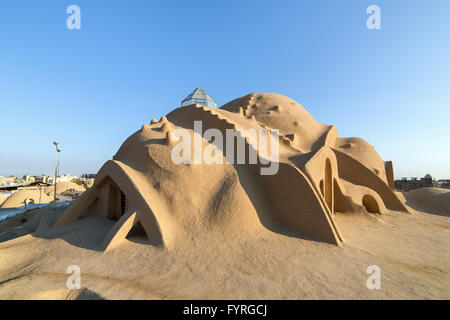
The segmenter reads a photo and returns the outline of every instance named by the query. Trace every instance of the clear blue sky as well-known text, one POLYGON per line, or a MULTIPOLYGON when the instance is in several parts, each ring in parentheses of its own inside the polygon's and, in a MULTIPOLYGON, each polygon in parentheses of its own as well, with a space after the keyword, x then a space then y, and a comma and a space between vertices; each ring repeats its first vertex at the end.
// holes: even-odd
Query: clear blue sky
POLYGON ((103 163, 112 157, 125 139, 153 118, 158 118, 179 105, 181 100, 196 87, 203 87, 221 105, 234 98, 253 92, 274 92, 286 95, 299 102, 320 122, 336 125, 340 136, 355 136, 364 138, 376 148, 384 160, 393 160, 395 176, 422 176, 429 173, 438 178, 450 178, 450 1, 314 0, 306 1, 226 0, 130 1, 72 0, 36 1, 6 0, 0 3, 0 116, 1 122, 0 175, 16 175, 50 173, 54 166, 54 139, 61 141, 61 173, 95 173, 103 163), (371 3, 381 6, 381 30, 370 31, 366 27, 366 9, 371 3), (81 30, 67 30, 66 25, 66 9, 71 3, 81 7, 81 30))

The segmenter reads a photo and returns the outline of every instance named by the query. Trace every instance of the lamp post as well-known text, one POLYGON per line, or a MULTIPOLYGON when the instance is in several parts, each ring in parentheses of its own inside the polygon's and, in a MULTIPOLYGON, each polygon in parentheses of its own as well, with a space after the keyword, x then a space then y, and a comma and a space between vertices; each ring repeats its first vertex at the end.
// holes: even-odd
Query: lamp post
POLYGON ((58 172, 59 158, 58 156, 61 151, 58 147, 59 142, 55 141, 52 143, 55 145, 56 151, 56 162, 55 169, 54 186, 54 210, 56 210, 56 181, 58 172))

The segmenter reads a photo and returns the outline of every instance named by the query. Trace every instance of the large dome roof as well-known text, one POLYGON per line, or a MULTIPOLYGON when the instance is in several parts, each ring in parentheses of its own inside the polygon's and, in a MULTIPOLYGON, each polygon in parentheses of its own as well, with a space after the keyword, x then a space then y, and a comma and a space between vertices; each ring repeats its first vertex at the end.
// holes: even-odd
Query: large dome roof
MULTIPOLYGON (((334 220, 333 212, 374 213, 382 214, 388 210, 407 211, 394 192, 392 163, 383 161, 370 144, 359 138, 339 138, 335 126, 318 123, 300 104, 282 95, 270 93, 253 93, 231 101, 218 109, 198 104, 191 104, 173 110, 158 121, 154 119, 129 137, 122 145, 111 161, 106 162, 97 174, 95 182, 82 199, 71 206, 57 222, 57 227, 73 222, 85 212, 93 213, 118 223, 102 243, 103 248, 111 248, 125 239, 131 228, 139 222, 150 244, 172 249, 196 236, 207 234, 212 237, 234 234, 264 234, 268 230, 290 236, 310 238, 340 245, 343 239, 334 220), (278 159, 268 158, 261 144, 264 139, 251 139, 245 134, 249 131, 270 133, 277 143, 274 148, 270 141, 270 152, 278 153, 278 159), (181 140, 191 141, 185 149, 189 162, 175 162, 172 154, 179 154, 181 140), (235 150, 235 138, 243 142, 244 149, 240 149, 229 158, 227 150, 235 150), (209 163, 201 160, 206 151, 214 153, 216 162, 209 163), (228 136, 230 129, 235 136, 230 147, 228 141, 218 144, 217 140, 228 136), (243 150, 246 154, 243 162, 236 161, 236 154, 243 150), (248 161, 250 152, 256 153, 259 161, 248 161), (277 169, 266 176, 262 170, 273 166, 277 169), (206 137, 206 131, 215 132, 213 139, 206 137), (202 130, 195 130, 199 122, 202 130), (182 128, 183 137, 177 136, 182 128), (197 153, 195 140, 200 149, 197 153), (200 163, 195 159, 200 154, 200 163)), ((195 91, 187 101, 196 97, 195 91)))

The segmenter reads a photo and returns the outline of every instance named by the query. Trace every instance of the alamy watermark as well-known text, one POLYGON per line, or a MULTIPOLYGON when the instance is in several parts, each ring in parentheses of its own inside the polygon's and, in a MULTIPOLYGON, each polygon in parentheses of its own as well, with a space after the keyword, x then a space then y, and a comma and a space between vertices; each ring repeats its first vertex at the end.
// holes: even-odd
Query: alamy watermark
POLYGON ((71 15, 66 19, 66 25, 69 30, 71 30, 75 29, 80 30, 81 28, 81 10, 79 6, 75 5, 71 5, 67 7, 66 12, 66 13, 71 15))
POLYGON ((381 28, 381 10, 379 6, 375 5, 371 5, 367 8, 366 13, 371 15, 366 19, 366 25, 369 30, 380 30, 381 28))
MULTIPOLYGON (((71 5, 66 8, 66 13, 71 15, 66 19, 66 25, 69 30, 75 30, 73 29, 80 30, 81 28, 81 8, 77 5, 71 5)), ((366 21, 366 25, 369 30, 381 30, 381 8, 377 5, 371 5, 366 9, 366 13, 370 15, 366 21)))
POLYGON ((69 289, 81 289, 81 270, 79 266, 77 265, 69 265, 66 270, 66 274, 72 274, 67 278, 66 283, 66 287, 69 289))
POLYGON ((261 175, 274 175, 278 172, 279 166, 279 137, 278 130, 270 129, 251 129, 243 130, 225 129, 225 141, 221 130, 215 128, 211 128, 203 132, 201 121, 194 121, 194 134, 192 139, 190 130, 179 128, 169 132, 168 137, 172 143, 179 142, 172 147, 171 156, 173 163, 177 164, 223 164, 225 155, 226 162, 232 164, 261 164, 260 171, 261 175), (203 139, 207 140, 210 144, 203 148, 203 139))
POLYGON ((377 290, 381 289, 381 270, 379 266, 375 265, 371 265, 367 268, 366 273, 370 275, 366 282, 366 285, 368 289, 372 290, 376 289, 377 290))

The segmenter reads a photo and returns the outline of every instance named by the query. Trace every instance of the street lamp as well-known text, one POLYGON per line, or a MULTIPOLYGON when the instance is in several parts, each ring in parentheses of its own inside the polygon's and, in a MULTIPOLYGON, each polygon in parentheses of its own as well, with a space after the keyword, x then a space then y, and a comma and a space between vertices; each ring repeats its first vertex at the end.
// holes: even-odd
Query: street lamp
POLYGON ((56 151, 56 164, 55 169, 54 186, 54 210, 56 210, 56 181, 58 173, 59 159, 59 157, 58 156, 61 151, 58 147, 59 142, 55 141, 52 143, 55 145, 56 151))

